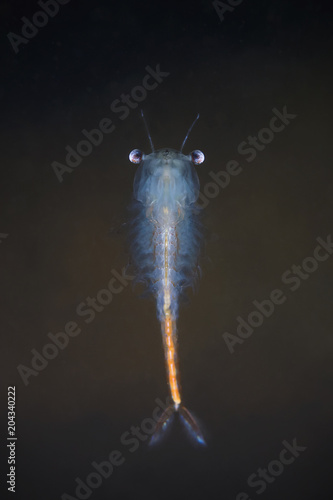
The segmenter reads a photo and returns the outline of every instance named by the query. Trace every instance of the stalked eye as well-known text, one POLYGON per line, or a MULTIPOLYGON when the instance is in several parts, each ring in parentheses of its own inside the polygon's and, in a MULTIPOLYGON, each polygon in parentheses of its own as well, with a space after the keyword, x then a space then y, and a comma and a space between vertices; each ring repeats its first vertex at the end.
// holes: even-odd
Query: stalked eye
POLYGON ((135 149, 131 151, 129 155, 129 159, 132 163, 137 164, 141 162, 144 158, 145 156, 143 152, 137 149, 135 149))
POLYGON ((202 151, 198 150, 194 150, 189 156, 192 162, 196 165, 202 164, 204 162, 205 158, 205 157, 202 151))

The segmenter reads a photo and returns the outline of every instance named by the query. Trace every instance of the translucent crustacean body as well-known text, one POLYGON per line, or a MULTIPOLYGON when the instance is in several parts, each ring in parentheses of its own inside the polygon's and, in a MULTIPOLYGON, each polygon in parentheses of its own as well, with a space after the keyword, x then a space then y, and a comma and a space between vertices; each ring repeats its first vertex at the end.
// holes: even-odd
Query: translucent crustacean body
MULTIPOLYGON (((180 151, 169 149, 154 150, 151 139, 149 135, 153 152, 147 156, 135 148, 130 154, 130 160, 138 165, 134 180, 134 200, 133 205, 135 214, 132 224, 132 259, 137 272, 137 279, 144 282, 156 299, 158 316, 161 326, 169 386, 173 403, 162 416, 152 437, 151 444, 159 440, 174 412, 178 411, 190 434, 201 444, 206 444, 197 422, 188 410, 183 406, 180 389, 177 350, 176 322, 180 297, 187 287, 193 285, 198 273, 198 260, 202 239, 197 210, 195 204, 199 194, 199 180, 194 166, 204 162, 204 154, 197 149, 189 155, 185 155, 180 151)), ((183 143, 183 147, 190 131, 194 122, 183 143)))

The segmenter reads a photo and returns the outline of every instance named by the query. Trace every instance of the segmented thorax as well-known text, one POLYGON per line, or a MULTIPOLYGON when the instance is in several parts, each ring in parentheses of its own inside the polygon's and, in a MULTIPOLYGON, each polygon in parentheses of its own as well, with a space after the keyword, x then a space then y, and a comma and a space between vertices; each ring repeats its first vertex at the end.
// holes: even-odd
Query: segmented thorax
POLYGON ((196 264, 198 248, 198 237, 194 227, 192 207, 199 195, 199 181, 195 168, 192 154, 187 156, 173 149, 166 148, 154 152, 146 156, 138 150, 132 150, 132 161, 139 164, 134 180, 134 196, 141 206, 140 213, 143 217, 138 222, 136 240, 138 253, 137 262, 143 275, 147 278, 157 300, 158 315, 160 319, 167 317, 176 318, 178 309, 178 298, 182 287, 190 283, 192 279, 191 271, 196 264))

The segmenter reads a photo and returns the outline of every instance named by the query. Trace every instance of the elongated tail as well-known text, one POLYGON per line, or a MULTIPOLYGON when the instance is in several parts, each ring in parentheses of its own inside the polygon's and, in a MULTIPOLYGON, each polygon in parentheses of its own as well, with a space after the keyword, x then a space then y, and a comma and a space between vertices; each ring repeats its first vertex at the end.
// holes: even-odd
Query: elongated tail
POLYGON ((179 375, 177 353, 176 322, 171 319, 167 312, 165 320, 161 322, 162 333, 165 353, 167 373, 171 396, 173 402, 163 413, 160 418, 150 442, 151 445, 155 444, 160 441, 173 419, 174 413, 178 413, 189 435, 193 440, 201 445, 206 445, 203 435, 200 429, 199 425, 194 417, 190 412, 182 403, 179 384, 179 375))

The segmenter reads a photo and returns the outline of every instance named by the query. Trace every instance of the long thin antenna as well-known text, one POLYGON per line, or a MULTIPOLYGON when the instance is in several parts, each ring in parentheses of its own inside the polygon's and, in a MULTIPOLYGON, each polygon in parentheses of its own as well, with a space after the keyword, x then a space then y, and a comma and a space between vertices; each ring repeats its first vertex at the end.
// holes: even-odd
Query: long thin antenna
POLYGON ((154 152, 154 148, 150 133, 148 127, 143 111, 142 109, 141 111, 141 115, 145 125, 146 130, 150 143, 152 151, 153 152, 154 152))
POLYGON ((181 147, 180 152, 182 152, 184 146, 187 140, 189 135, 195 124, 199 118, 200 115, 199 112, 196 118, 190 127, 183 142, 181 147))

